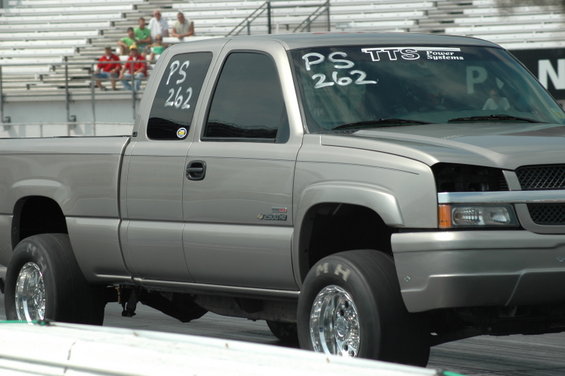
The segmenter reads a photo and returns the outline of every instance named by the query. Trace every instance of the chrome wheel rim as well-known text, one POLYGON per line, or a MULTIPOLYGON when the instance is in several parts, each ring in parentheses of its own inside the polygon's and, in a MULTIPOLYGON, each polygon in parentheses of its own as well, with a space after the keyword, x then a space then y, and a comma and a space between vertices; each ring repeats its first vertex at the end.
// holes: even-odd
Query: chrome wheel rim
POLYGON ((27 262, 21 269, 18 275, 15 290, 15 302, 17 317, 20 320, 28 321, 43 320, 45 317, 45 288, 43 275, 38 265, 33 262, 27 262))
POLYGON ((351 296, 346 290, 339 286, 335 285, 331 285, 322 289, 317 295, 314 300, 310 316, 310 336, 314 351, 337 355, 352 357, 357 357, 359 352, 361 328, 360 328, 358 312, 355 304, 351 296))

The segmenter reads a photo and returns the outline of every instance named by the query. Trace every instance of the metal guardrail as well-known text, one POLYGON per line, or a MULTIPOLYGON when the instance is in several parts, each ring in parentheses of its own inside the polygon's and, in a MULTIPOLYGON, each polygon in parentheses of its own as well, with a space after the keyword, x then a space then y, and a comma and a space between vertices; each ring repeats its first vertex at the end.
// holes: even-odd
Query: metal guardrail
POLYGON ((259 19, 262 15, 266 13, 267 23, 267 33, 272 35, 273 27, 273 20, 275 16, 274 12, 275 10, 299 8, 311 8, 316 7, 316 9, 304 19, 305 20, 292 30, 294 32, 310 31, 312 23, 325 13, 327 14, 327 31, 331 31, 330 16, 330 1, 328 0, 323 3, 302 4, 292 5, 272 5, 271 1, 267 1, 257 8, 229 32, 225 36, 233 36, 240 35, 245 30, 247 31, 247 35, 251 35, 251 27, 253 23, 259 19))
MULTIPOLYGON (((96 94, 95 85, 96 78, 94 74, 95 68, 98 64, 116 64, 117 62, 101 62, 96 61, 88 62, 69 62, 67 57, 63 57, 63 62, 38 63, 12 63, 4 61, 0 62, 0 124, 8 124, 12 122, 11 117, 5 113, 5 105, 8 91, 4 85, 7 75, 3 74, 3 67, 35 66, 40 67, 48 66, 50 71, 55 71, 62 68, 64 71, 63 81, 64 91, 63 96, 65 103, 66 118, 69 123, 77 122, 76 116, 71 113, 71 103, 76 95, 84 95, 84 92, 77 94, 70 84, 72 77, 69 71, 69 67, 81 67, 88 71, 86 80, 89 80, 90 98, 92 105, 92 115, 95 122, 96 114, 96 97, 101 94, 96 94)), ((132 119, 135 117, 137 102, 141 97, 143 90, 136 90, 134 83, 135 80, 133 76, 131 79, 132 88, 131 95, 132 119)), ((47 95, 53 97, 54 93, 41 94, 32 92, 35 90, 31 82, 25 96, 42 96, 47 95)), ((36 75, 37 84, 42 82, 41 75, 36 75)), ((155 61, 147 61, 148 66, 155 61)), ((126 62, 122 61, 118 63, 122 65, 126 62)), ((16 97, 19 95, 15 94, 10 97, 16 97)), ((106 92, 104 96, 110 96, 106 92)), ((146 76, 143 80, 147 80, 146 76)), ((126 91, 119 91, 123 93, 126 91)))
POLYGON ((345 375, 366 376, 456 376, 454 373, 362 359, 333 356, 296 349, 195 336, 113 328, 56 323, 35 325, 20 323, 2 323, 0 327, 0 373, 16 373, 20 375, 60 375, 67 374, 119 376, 134 375, 182 375, 219 376, 232 375, 263 376, 267 374, 274 376, 341 376, 345 375))

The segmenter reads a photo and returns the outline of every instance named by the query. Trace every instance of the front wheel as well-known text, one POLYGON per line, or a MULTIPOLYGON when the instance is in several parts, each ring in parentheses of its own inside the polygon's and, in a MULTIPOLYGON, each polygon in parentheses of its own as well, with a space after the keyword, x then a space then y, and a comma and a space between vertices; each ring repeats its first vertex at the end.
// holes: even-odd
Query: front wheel
POLYGON ((267 320, 267 324, 270 330, 281 342, 285 344, 294 345, 298 344, 297 327, 296 323, 281 322, 275 321, 271 321, 267 320))
POLYGON ((7 319, 12 320, 33 321, 50 320, 77 323, 102 325, 104 315, 105 299, 103 289, 89 285, 82 274, 74 256, 67 234, 41 234, 24 239, 17 245, 7 269, 5 295, 5 308, 7 319))
POLYGON ((326 257, 315 264, 305 278, 298 305, 298 336, 301 347, 319 352, 344 356, 367 358, 421 366, 425 366, 428 361, 430 348, 425 323, 418 315, 408 313, 402 300, 393 261, 387 254, 372 250, 345 251, 326 257))

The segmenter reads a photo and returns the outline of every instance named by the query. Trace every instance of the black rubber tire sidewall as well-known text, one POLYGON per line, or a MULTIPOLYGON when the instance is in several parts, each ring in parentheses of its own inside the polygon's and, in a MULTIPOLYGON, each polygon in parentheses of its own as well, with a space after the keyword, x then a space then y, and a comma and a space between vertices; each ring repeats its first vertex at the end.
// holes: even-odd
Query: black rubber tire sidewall
POLYGON ((339 253, 326 257, 313 266, 303 283, 298 305, 298 339, 301 347, 312 350, 309 327, 309 319, 313 302, 317 294, 326 286, 337 285, 346 290, 352 298, 359 314, 359 324, 361 329, 359 357, 423 366, 428 363, 429 349, 425 336, 425 331, 417 317, 408 313, 402 300, 393 261, 388 255, 374 250, 358 250, 339 253), (349 271, 348 277, 344 278, 343 270, 349 271))
POLYGON ((38 265, 43 276, 46 302, 45 313, 45 319, 56 321, 100 325, 103 321, 105 303, 101 289, 89 286, 81 272, 75 258, 67 234, 41 234, 24 239, 15 247, 13 256, 7 268, 5 294, 5 307, 7 319, 17 320, 15 304, 15 289, 18 276, 21 269, 26 262, 33 262, 38 265))
POLYGON ((292 345, 298 345, 297 327, 296 323, 280 322, 267 320, 267 324, 269 328, 273 335, 279 339, 282 343, 292 345))

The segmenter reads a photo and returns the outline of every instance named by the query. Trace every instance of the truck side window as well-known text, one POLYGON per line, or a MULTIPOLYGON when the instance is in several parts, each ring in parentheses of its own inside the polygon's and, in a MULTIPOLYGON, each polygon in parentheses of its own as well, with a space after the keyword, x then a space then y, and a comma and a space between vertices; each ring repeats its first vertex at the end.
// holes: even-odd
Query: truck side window
POLYGON ((229 55, 225 62, 215 89, 203 135, 203 140, 226 141, 284 142, 288 140, 289 128, 284 101, 275 63, 271 57, 261 53, 245 52, 237 52, 229 55))
POLYGON ((162 77, 153 102, 147 127, 147 134, 150 139, 165 140, 182 140, 187 136, 190 128, 195 106, 200 93, 201 88, 212 58, 212 54, 208 52, 178 54, 170 60, 162 77))

